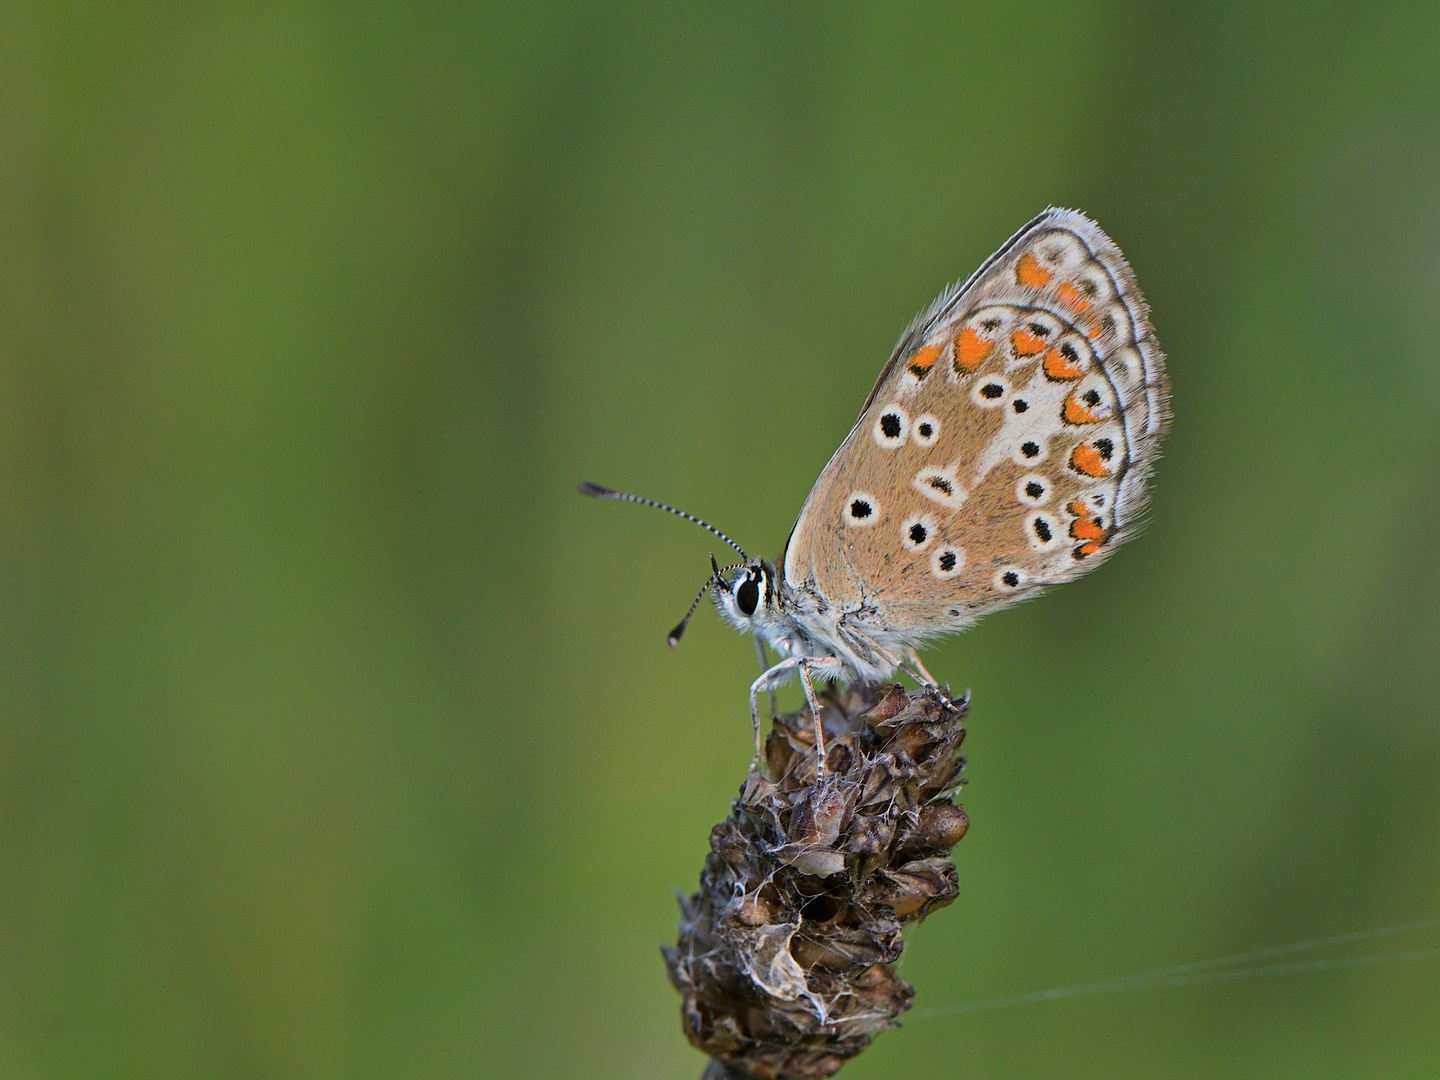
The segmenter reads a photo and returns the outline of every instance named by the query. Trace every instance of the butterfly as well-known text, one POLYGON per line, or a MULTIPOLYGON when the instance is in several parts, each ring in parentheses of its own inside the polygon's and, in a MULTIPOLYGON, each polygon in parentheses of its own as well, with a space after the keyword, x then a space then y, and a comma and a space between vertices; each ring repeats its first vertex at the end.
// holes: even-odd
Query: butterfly
POLYGON ((1170 417, 1166 365, 1135 278, 1122 253, 1096 223, 1078 211, 1049 208, 1020 229, 962 285, 948 289, 904 330, 850 432, 822 471, 798 515, 778 564, 751 558, 730 538, 699 519, 662 503, 591 484, 579 486, 584 495, 651 505, 701 525, 739 552, 742 562, 721 568, 711 556, 712 573, 668 641, 674 646, 707 591, 724 621, 754 635, 762 672, 750 688, 757 760, 761 759, 758 698, 798 675, 815 721, 815 737, 822 762, 824 744, 814 680, 883 681, 903 669, 922 686, 945 695, 918 657, 917 646, 972 626, 980 617, 1092 570, 1136 532, 1148 501, 1148 484, 1170 417), (770 664, 765 644, 780 658, 770 664))

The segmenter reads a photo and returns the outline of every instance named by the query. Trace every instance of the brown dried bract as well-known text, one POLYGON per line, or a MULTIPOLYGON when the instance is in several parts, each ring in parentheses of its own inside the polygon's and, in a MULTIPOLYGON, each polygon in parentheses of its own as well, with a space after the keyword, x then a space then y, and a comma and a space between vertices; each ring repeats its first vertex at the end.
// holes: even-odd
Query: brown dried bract
POLYGON ((914 991, 894 970, 903 947, 902 926, 952 902, 958 892, 955 868, 946 856, 967 830, 967 816, 948 796, 961 782, 964 702, 947 709, 933 694, 890 686, 860 686, 822 696, 827 770, 817 779, 813 729, 808 709, 777 719, 765 745, 769 778, 751 771, 727 819, 714 828, 698 893, 683 902, 677 946, 663 950, 671 979, 683 996, 682 1021, 690 1042, 713 1057, 705 1080, 830 1077, 909 1007, 914 991))

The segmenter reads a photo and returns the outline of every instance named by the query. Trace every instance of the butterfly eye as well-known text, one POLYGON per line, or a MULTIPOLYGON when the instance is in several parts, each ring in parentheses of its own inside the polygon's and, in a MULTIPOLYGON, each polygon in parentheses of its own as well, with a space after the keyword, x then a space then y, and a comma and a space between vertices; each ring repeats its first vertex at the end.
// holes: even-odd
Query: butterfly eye
POLYGON ((747 575, 737 588, 735 592, 736 607, 748 618, 753 615, 759 603, 759 587, 754 577, 747 575))

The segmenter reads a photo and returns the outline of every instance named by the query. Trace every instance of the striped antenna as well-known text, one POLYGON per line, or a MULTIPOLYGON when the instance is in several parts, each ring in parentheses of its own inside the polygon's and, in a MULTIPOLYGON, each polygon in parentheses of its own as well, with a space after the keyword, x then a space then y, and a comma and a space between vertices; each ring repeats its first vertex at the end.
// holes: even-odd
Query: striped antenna
POLYGON ((667 636, 667 644, 672 648, 676 647, 688 624, 706 593, 713 585, 724 582, 724 575, 734 570, 745 568, 745 563, 736 564, 723 568, 719 567, 712 552, 710 556, 713 572, 699 591, 683 619, 667 636))
POLYGON ((700 519, 683 511, 657 501, 612 490, 596 484, 587 482, 579 484, 578 489, 581 494, 596 498, 630 502, 658 509, 679 517, 701 527, 720 539, 740 554, 741 558, 748 561, 748 557, 742 548, 722 532, 700 519))

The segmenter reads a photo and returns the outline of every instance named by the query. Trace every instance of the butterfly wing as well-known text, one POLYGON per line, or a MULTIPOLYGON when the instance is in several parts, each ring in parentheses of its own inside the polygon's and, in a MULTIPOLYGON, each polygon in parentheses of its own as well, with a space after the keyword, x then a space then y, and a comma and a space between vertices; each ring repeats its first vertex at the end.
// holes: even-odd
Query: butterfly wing
POLYGON ((1162 356, 1132 272, 1119 249, 1094 222, 1078 212, 1051 208, 1029 222, 959 288, 946 291, 903 335, 850 433, 822 472, 800 512, 782 560, 786 582, 846 611, 865 611, 897 641, 915 641, 968 626, 979 616, 1094 568, 1134 531, 1148 499, 1147 482, 1168 424, 1168 386, 1162 356))

